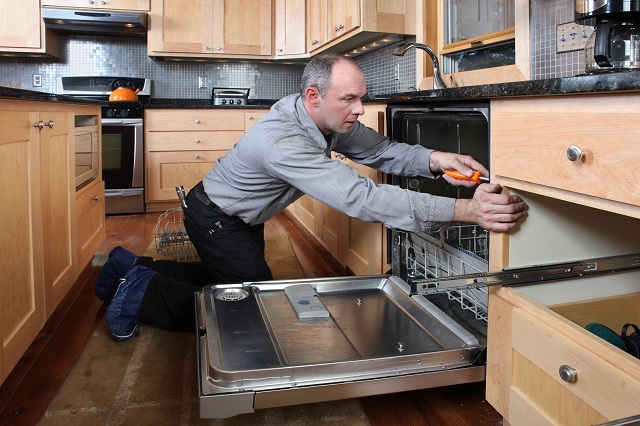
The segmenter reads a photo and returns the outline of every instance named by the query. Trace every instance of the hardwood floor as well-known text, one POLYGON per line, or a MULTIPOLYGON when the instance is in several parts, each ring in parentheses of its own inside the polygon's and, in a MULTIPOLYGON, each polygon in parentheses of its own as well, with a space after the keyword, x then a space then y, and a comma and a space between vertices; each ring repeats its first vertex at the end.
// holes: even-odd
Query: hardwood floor
MULTIPOLYGON (((35 425, 44 412, 78 359, 96 326, 103 317, 106 307, 94 296, 93 287, 101 266, 105 261, 110 250, 119 245, 135 253, 143 253, 153 239, 153 232, 159 213, 149 213, 144 215, 108 216, 106 223, 106 239, 98 252, 92 264, 85 269, 71 290, 51 316, 34 342, 0 388, 0 425, 35 425)), ((471 384, 363 398, 361 400, 372 426, 409 425, 502 425, 502 418, 484 399, 484 383, 471 384)), ((265 224, 272 230, 287 233, 305 274, 309 277, 324 277, 349 275, 347 271, 304 229, 296 225, 286 213, 281 213, 265 224)))

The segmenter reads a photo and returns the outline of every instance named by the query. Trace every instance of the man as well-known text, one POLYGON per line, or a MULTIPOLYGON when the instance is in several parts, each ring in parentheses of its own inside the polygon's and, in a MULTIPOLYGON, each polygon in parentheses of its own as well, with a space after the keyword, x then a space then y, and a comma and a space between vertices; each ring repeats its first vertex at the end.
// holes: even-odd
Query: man
MULTIPOLYGON (((361 124, 357 118, 364 113, 362 99, 366 94, 365 77, 354 60, 336 55, 323 55, 312 60, 303 71, 300 93, 284 97, 244 136, 188 194, 184 211, 186 229, 202 260, 192 281, 140 259, 122 249, 112 252, 104 276, 96 285, 107 302, 115 294, 107 311, 107 320, 116 339, 125 340, 133 335, 140 321, 175 329, 194 327, 193 292, 206 283, 225 283, 272 280, 272 276, 264 257, 264 222, 306 193, 340 212, 365 221, 380 222, 388 227, 419 232, 454 221, 476 223, 488 230, 502 232, 511 230, 526 213, 527 205, 518 197, 501 194, 501 186, 493 184, 479 185, 472 199, 457 199, 433 196, 373 182, 360 176, 348 165, 330 158, 331 151, 338 152, 357 162, 391 174, 437 178, 447 169, 455 169, 469 177, 476 169, 486 176, 488 172, 484 166, 469 156, 433 151, 417 145, 408 145, 392 141, 361 124), (170 276, 177 277, 198 285, 182 285, 170 276)), ((471 187, 476 183, 442 175, 451 185, 471 187)))

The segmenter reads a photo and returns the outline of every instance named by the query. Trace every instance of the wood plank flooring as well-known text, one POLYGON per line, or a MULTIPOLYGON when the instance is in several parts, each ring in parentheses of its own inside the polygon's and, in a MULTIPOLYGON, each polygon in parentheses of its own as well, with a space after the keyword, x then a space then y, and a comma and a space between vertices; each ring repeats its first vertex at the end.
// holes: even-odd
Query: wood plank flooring
MULTIPOLYGON (((106 307, 94 295, 93 286, 100 269, 111 249, 120 245, 135 253, 143 253, 153 239, 153 232, 159 213, 149 213, 144 215, 108 216, 106 223, 106 239, 97 253, 93 263, 85 269, 71 290, 51 316, 36 339, 7 379, 0 387, 0 425, 35 425, 44 412, 78 359, 96 326, 103 317, 106 307)), ((484 399, 484 382, 371 397, 361 399, 371 426, 420 425, 502 425, 502 418, 484 399)), ((281 213, 265 224, 272 230, 287 233, 305 274, 309 277, 345 276, 349 274, 307 231, 299 226, 287 213, 281 213)))

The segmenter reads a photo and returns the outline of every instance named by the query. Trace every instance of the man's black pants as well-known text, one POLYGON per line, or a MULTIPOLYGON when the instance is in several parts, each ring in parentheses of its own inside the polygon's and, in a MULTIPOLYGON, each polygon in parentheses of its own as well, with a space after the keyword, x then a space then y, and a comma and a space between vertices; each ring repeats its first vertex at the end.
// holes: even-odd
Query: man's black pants
POLYGON ((273 276, 264 258, 264 224, 251 226, 236 217, 226 215, 212 203, 201 200, 195 193, 202 187, 192 189, 186 197, 187 207, 184 211, 184 222, 185 228, 201 259, 201 262, 154 261, 150 258, 140 258, 136 264, 151 268, 157 272, 150 281, 142 301, 139 317, 141 322, 177 331, 195 330, 195 309, 194 292, 201 290, 204 285, 211 284, 235 283, 272 280, 273 276))

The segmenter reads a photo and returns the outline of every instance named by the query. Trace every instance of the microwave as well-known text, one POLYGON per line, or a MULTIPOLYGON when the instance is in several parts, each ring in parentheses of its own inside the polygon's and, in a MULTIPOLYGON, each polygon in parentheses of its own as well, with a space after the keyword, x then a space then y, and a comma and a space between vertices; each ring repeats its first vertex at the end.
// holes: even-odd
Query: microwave
POLYGON ((98 116, 76 116, 75 121, 75 184, 77 189, 100 177, 101 172, 100 167, 100 148, 98 126, 98 116))

